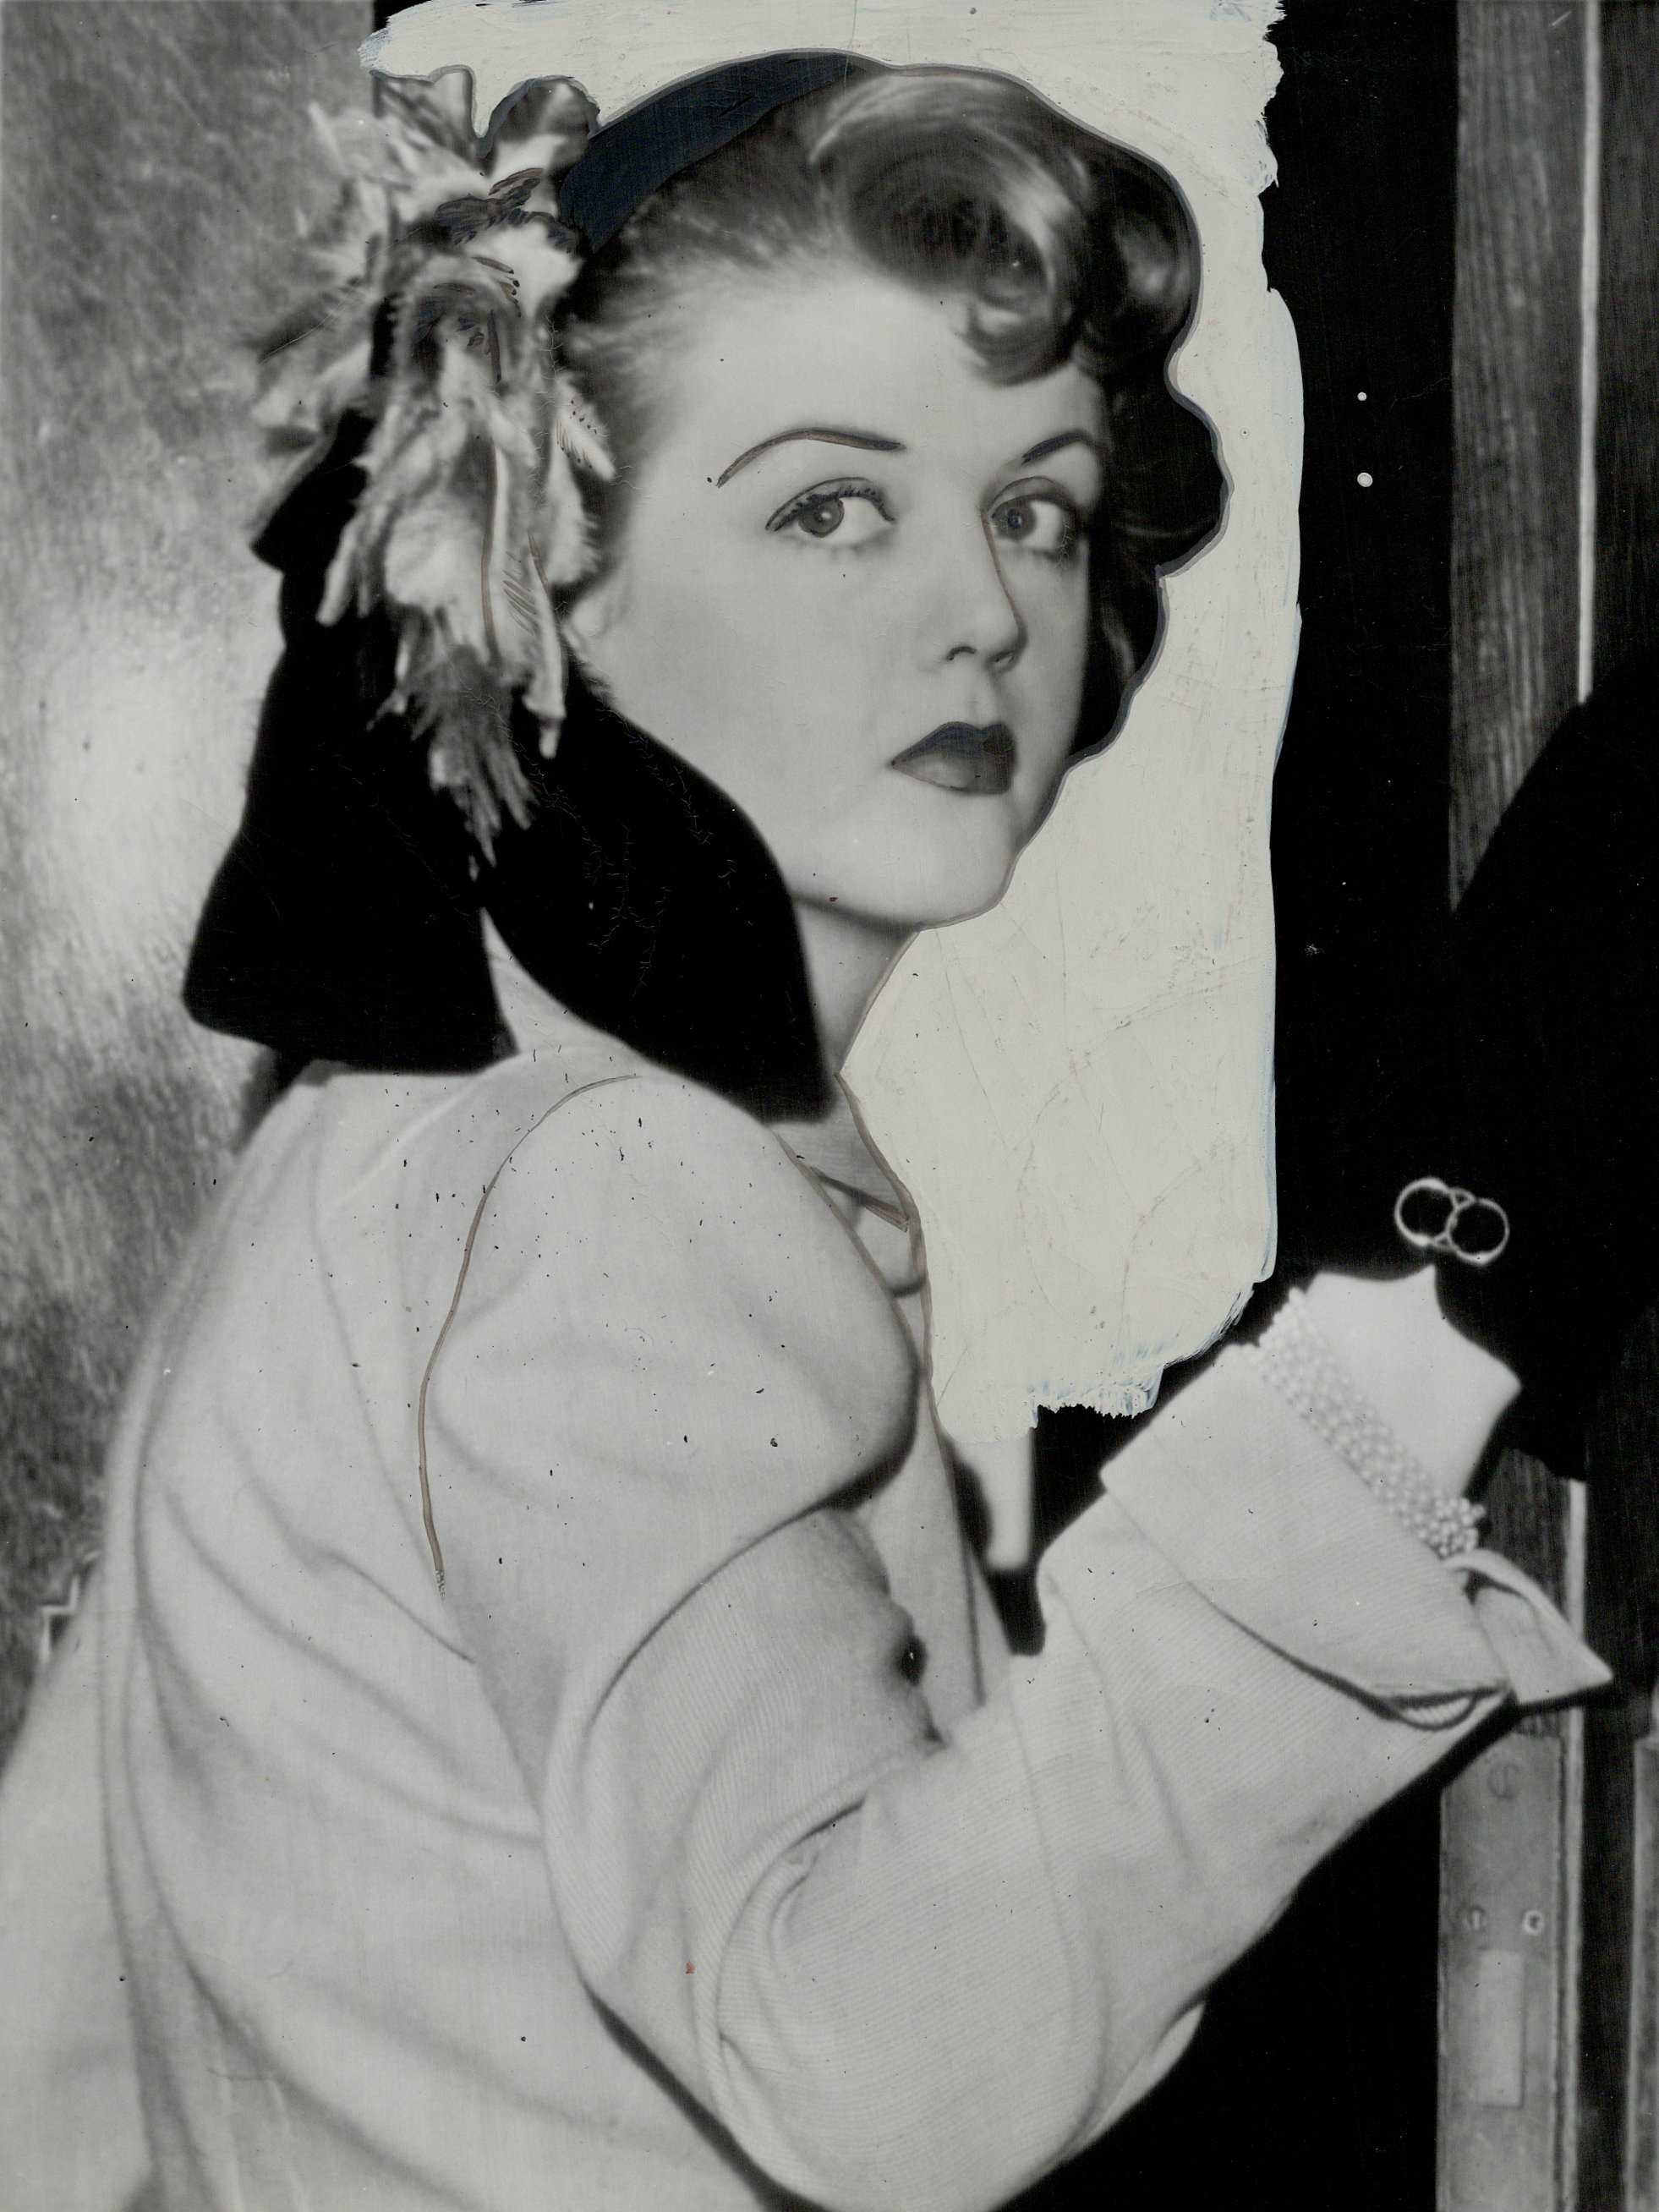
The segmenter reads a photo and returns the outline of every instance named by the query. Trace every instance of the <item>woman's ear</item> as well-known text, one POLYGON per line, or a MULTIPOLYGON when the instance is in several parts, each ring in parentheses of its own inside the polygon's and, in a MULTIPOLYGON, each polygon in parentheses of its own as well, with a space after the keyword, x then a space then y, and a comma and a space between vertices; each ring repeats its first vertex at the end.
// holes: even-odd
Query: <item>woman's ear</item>
POLYGON ((586 668, 598 668, 603 665, 605 644, 614 628, 620 611, 620 593, 617 570, 613 568, 585 584, 561 611, 558 624, 566 647, 586 668))

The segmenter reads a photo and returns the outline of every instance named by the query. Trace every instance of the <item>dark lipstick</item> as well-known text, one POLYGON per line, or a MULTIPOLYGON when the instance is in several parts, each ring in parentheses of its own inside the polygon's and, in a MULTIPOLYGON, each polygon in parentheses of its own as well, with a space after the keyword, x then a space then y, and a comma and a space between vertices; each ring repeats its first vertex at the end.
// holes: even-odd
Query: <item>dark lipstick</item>
POLYGON ((972 795, 1000 795, 1007 792, 1012 782, 1017 757, 1016 741, 1008 726, 1001 722, 981 727, 960 721, 944 725, 894 758, 890 765, 900 772, 941 788, 972 795))

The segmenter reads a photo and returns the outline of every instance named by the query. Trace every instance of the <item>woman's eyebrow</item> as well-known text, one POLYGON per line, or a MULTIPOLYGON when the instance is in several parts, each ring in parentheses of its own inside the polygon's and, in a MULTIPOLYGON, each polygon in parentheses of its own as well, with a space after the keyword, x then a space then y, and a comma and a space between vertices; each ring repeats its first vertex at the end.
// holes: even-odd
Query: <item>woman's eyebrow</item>
POLYGON ((883 435, 823 427, 805 427, 782 431, 765 439, 739 455, 716 480, 716 488, 720 488, 760 454, 778 445, 793 441, 805 440, 857 447, 877 452, 890 453, 904 451, 902 441, 883 435))
POLYGON ((1071 445, 1082 443, 1094 451, 1097 458, 1104 459, 1099 441, 1091 434, 1080 428, 1064 431, 1040 441, 1020 456, 1021 465, 1031 465, 1071 445))

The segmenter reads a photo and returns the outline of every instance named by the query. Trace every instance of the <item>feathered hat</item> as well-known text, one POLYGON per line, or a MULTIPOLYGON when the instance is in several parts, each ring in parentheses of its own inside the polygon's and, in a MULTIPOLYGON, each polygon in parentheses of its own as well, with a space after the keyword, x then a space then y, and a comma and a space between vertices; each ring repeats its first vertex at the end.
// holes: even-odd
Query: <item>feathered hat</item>
POLYGON ((432 781, 454 793, 478 842, 488 852, 505 813, 522 821, 528 799, 507 736, 514 694, 522 695, 553 740, 562 713, 565 670, 550 593, 580 580, 591 556, 573 466, 605 471, 604 448, 586 435, 562 375, 552 339, 551 310, 580 265, 575 243, 559 217, 552 180, 580 154, 591 118, 579 95, 563 83, 528 88, 479 139, 460 83, 453 76, 434 86, 386 82, 377 114, 314 120, 324 149, 343 179, 339 204, 309 243, 318 287, 266 345, 258 418, 277 441, 301 446, 303 475, 354 413, 374 425, 357 462, 365 483, 328 573, 319 619, 384 606, 397 629, 396 685, 386 703, 426 743, 432 781))
MULTIPOLYGON (((499 1042, 480 926, 481 901, 543 986, 658 1059, 737 1093, 816 1096, 821 1072, 792 911, 775 866, 738 809, 570 681, 554 608, 593 561, 580 480, 605 481, 611 465, 559 362, 556 308, 577 270, 659 184, 781 105, 870 64, 820 52, 742 59, 681 77, 597 130, 591 101, 567 79, 515 73, 482 111, 474 64, 383 75, 374 113, 315 121, 342 187, 337 207, 308 239, 310 293, 264 346, 258 416, 291 466, 255 550, 282 573, 284 651, 264 702, 241 823, 204 903, 185 980, 185 1006, 204 1025, 263 1043, 282 1057, 413 1070, 483 1065, 499 1042), (632 890, 639 868, 654 872, 648 898, 632 890)), ((535 60, 546 66, 550 20, 542 13, 535 60)), ((460 46, 477 58, 480 9, 460 46)))
POLYGON ((507 817, 524 827, 532 799, 509 734, 515 697, 538 719, 545 757, 556 749, 568 674, 553 601, 589 574, 594 555, 579 476, 608 481, 612 464, 558 359, 554 310, 588 253, 605 244, 650 191, 784 103, 872 65, 841 54, 785 52, 730 64, 680 82, 606 130, 595 131, 592 103, 568 80, 538 79, 513 88, 479 127, 469 71, 446 70, 430 82, 381 75, 375 112, 313 119, 325 155, 343 182, 338 204, 306 241, 312 289, 264 345, 258 419, 278 447, 300 448, 299 477, 314 467, 350 416, 373 425, 356 461, 364 483, 328 571, 318 619, 384 610, 397 633, 395 683, 384 705, 425 743, 431 782, 452 793, 486 857, 507 817))

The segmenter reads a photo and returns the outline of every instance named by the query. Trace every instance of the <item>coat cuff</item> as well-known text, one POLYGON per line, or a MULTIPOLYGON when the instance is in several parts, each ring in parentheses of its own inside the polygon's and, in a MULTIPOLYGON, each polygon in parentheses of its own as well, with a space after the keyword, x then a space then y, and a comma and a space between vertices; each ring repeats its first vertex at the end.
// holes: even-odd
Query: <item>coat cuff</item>
POLYGON ((1445 1564, 1403 1528, 1358 1476, 1235 1349, 1224 1352, 1106 1469, 1105 1487, 1142 1533, 1212 1604, 1246 1631, 1305 1667, 1426 1728, 1460 1724, 1476 1703, 1508 1697, 1529 1705, 1577 1696, 1611 1678, 1536 1586, 1509 1563, 1481 1551, 1445 1564))
POLYGON ((1462 1583, 1485 1637, 1502 1662, 1517 1704, 1528 1708, 1556 1703, 1606 1687, 1613 1679, 1611 1669, 1576 1635, 1560 1613, 1529 1577, 1503 1556, 1482 1549, 1448 1563, 1450 1571, 1462 1583))

